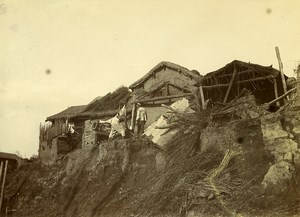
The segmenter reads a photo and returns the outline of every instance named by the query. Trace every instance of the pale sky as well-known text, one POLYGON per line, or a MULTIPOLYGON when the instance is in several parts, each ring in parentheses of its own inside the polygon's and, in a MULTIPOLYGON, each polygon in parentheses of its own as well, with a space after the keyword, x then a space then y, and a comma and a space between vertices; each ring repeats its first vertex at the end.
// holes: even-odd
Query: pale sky
POLYGON ((38 151, 39 124, 47 117, 63 110, 69 106, 87 104, 97 96, 102 96, 122 85, 129 85, 141 77, 162 60, 170 61, 191 69, 196 69, 202 74, 218 69, 235 59, 265 65, 272 65, 278 68, 274 46, 279 46, 285 73, 289 76, 293 76, 293 70, 300 59, 300 0, 131 0, 0 0, 0 73, 1 77, 0 90, 0 151, 9 152, 19 151, 23 156, 29 157, 38 151), (51 70, 51 74, 46 74, 47 69, 51 70))

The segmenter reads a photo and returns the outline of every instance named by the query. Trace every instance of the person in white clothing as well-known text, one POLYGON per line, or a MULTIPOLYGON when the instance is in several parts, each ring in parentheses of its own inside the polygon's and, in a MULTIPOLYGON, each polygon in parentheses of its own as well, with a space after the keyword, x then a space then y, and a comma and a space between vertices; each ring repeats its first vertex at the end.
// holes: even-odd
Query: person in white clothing
POLYGON ((137 103, 137 112, 136 119, 137 133, 136 131, 137 136, 141 136, 144 132, 144 127, 148 117, 147 116, 147 112, 145 108, 139 103, 137 103))
POLYGON ((111 130, 109 136, 109 140, 114 138, 117 134, 121 134, 123 139, 125 138, 126 134, 126 111, 125 104, 122 109, 112 118, 105 121, 101 120, 100 119, 99 123, 107 123, 111 124, 111 130))

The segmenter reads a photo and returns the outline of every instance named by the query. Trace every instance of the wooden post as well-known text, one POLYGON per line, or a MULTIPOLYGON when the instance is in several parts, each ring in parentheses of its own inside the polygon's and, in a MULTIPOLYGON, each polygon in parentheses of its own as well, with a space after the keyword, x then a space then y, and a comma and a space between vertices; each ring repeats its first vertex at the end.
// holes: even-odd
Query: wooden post
POLYGON ((226 93, 225 97, 223 101, 223 104, 225 104, 228 98, 230 92, 232 88, 233 84, 234 83, 237 72, 236 67, 234 62, 234 71, 230 82, 226 93))
POLYGON ((3 176, 2 186, 1 189, 0 204, 0 217, 1 215, 2 206, 3 196, 4 192, 5 184, 6 177, 8 164, 8 160, 6 160, 5 164, 5 168, 3 176))
MULTIPOLYGON (((169 83, 166 83, 166 95, 169 96, 170 96, 169 85, 169 83)), ((171 99, 169 99, 169 103, 171 103, 171 99)))
MULTIPOLYGON (((131 122, 130 126, 130 130, 134 130, 135 124, 135 117, 136 103, 134 103, 133 106, 132 111, 131 122)), ((136 96, 134 92, 133 94, 133 102, 135 102, 136 98, 136 96)))
POLYGON ((205 108, 205 104, 204 106, 205 102, 203 90, 202 83, 199 88, 201 101, 203 111, 205 108))
MULTIPOLYGON (((286 82, 284 76, 283 70, 283 66, 280 55, 279 49, 277 46, 275 47, 276 55, 278 60, 279 68, 281 76, 283 87, 284 94, 285 93, 287 93, 287 87, 286 82)), ((288 96, 287 99, 289 99, 288 96)))
MULTIPOLYGON (((278 98, 278 91, 277 82, 275 77, 273 77, 274 89, 275 95, 275 99, 278 98)), ((279 100, 277 103, 276 101, 276 105, 279 106, 280 106, 279 100)))
MULTIPOLYGON (((2 160, 0 165, 0 184, 2 179, 3 161, 2 160)), ((0 190, 1 190, 1 189, 0 190)), ((1 192, 1 191, 0 191, 1 192)))

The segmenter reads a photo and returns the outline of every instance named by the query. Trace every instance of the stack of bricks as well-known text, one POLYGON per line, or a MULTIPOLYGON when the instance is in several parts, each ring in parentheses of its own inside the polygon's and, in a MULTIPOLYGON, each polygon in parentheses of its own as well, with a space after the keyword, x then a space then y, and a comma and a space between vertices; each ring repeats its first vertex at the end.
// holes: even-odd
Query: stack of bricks
POLYGON ((86 120, 84 124, 84 131, 82 137, 82 145, 83 149, 85 147, 93 146, 97 144, 97 131, 93 129, 93 124, 98 122, 98 120, 86 120))

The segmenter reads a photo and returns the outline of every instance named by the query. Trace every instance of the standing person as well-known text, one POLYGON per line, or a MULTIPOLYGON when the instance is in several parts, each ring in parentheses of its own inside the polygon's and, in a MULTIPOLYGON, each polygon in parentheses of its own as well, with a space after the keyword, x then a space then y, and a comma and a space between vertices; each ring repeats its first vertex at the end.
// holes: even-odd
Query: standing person
POLYGON ((99 123, 107 123, 111 124, 111 130, 109 136, 109 140, 113 139, 116 135, 121 134, 122 138, 125 139, 127 126, 126 121, 126 109, 125 104, 120 111, 112 118, 108 120, 104 121, 103 120, 99 120, 99 123))
POLYGON ((145 108, 139 103, 137 103, 137 112, 136 119, 137 133, 136 131, 137 136, 141 136, 144 132, 144 127, 147 120, 147 113, 145 108))

